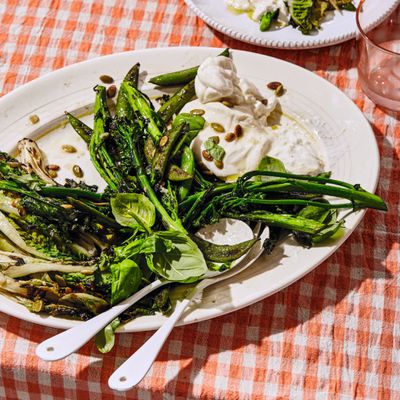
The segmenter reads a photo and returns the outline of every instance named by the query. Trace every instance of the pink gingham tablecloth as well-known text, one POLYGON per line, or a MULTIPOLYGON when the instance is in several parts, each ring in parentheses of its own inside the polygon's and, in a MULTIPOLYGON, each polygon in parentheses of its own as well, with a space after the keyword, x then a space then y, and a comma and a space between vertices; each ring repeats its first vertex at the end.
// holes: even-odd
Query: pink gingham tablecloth
POLYGON ((227 47, 257 52, 281 58, 304 67, 323 77, 341 89, 354 101, 370 121, 377 139, 381 156, 381 176, 377 193, 389 203, 388 213, 368 211, 362 223, 342 247, 324 263, 298 282, 270 297, 242 310, 211 320, 178 328, 174 330, 147 377, 134 389, 124 394, 113 392, 107 386, 108 375, 150 336, 151 332, 118 335, 116 346, 110 354, 99 354, 92 342, 84 346, 79 353, 54 363, 41 362, 34 354, 37 343, 55 334, 57 330, 31 324, 4 314, 0 314, 0 399, 204 399, 400 399, 400 303, 399 260, 400 124, 398 116, 385 113, 364 96, 357 82, 355 40, 325 49, 293 51, 281 51, 256 47, 233 40, 209 28, 188 9, 183 1, 104 0, 2 0, 0 4, 0 93, 5 94, 31 80, 67 65, 98 56, 128 50, 152 47, 181 45, 227 47))

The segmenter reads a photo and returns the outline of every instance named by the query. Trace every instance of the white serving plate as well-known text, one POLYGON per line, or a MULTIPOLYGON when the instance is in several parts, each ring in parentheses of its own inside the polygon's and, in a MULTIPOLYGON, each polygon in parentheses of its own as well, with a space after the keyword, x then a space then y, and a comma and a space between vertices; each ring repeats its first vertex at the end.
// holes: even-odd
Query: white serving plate
MULTIPOLYGON (((61 165, 60 181, 73 174, 69 172, 74 163, 79 163, 85 172, 85 182, 90 183, 101 183, 99 176, 90 163, 85 144, 69 126, 64 126, 64 111, 91 111, 95 94, 92 89, 99 82, 98 76, 109 73, 119 83, 131 65, 139 61, 143 72, 140 77, 147 80, 150 76, 200 64, 207 56, 219 54, 221 49, 181 47, 140 50, 107 56, 72 65, 39 78, 21 87, 0 99, 0 112, 1 150, 13 153, 17 141, 24 137, 39 138, 38 143, 48 156, 48 162, 61 165), (74 155, 59 152, 60 146, 66 143, 72 144, 80 150, 74 155), (29 120, 31 114, 39 115, 40 122, 34 126, 29 120)), ((353 102, 334 86, 316 75, 295 65, 280 60, 254 53, 232 50, 232 56, 239 74, 251 80, 261 89, 270 81, 281 81, 288 92, 280 98, 282 109, 299 120, 301 124, 319 135, 326 149, 328 162, 333 177, 362 185, 365 189, 373 192, 376 188, 379 172, 379 153, 373 132, 368 122, 353 102)), ((180 324, 187 324, 219 316, 254 303, 286 287, 314 269, 337 249, 352 232, 363 217, 364 212, 358 212, 347 219, 345 236, 331 244, 310 249, 304 249, 288 240, 274 251, 272 255, 262 258, 242 274, 214 286, 206 291, 201 302, 192 306, 184 316, 180 324)), ((34 314, 4 296, 0 296, 0 311, 27 321, 58 328, 68 328, 80 322, 34 314)), ((141 317, 126 324, 119 331, 129 332, 157 329, 166 317, 157 316, 141 317)), ((86 121, 91 124, 92 116, 86 116, 86 121)))
MULTIPOLYGON (((316 33, 309 35, 304 35, 297 29, 290 26, 265 32, 259 31, 259 25, 248 17, 246 13, 236 15, 228 10, 225 4, 224 0, 184 0, 192 11, 209 25, 215 29, 235 39, 260 46, 287 49, 296 49, 317 48, 337 44, 351 39, 355 37, 357 32, 355 17, 355 12, 341 11, 337 11, 329 13, 320 30, 316 33)), ((397 6, 400 2, 400 0, 366 0, 371 4, 368 8, 368 15, 366 27, 367 30, 371 29, 384 20, 397 6)), ((355 0, 355 5, 359 4, 360 0, 355 0)))

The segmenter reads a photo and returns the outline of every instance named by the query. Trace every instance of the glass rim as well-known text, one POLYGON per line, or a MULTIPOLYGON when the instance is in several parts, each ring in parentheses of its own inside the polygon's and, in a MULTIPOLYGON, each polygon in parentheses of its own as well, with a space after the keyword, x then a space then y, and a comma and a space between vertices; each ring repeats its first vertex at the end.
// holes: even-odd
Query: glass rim
MULTIPOLYGON (((365 1, 366 0, 361 0, 357 8, 356 13, 356 22, 358 29, 360 33, 364 38, 366 40, 372 44, 372 45, 389 54, 394 55, 400 57, 400 53, 387 49, 378 44, 368 36, 368 34, 362 27, 359 18, 359 14, 362 12, 361 9, 365 1)), ((371 30, 374 29, 373 27, 371 30)))

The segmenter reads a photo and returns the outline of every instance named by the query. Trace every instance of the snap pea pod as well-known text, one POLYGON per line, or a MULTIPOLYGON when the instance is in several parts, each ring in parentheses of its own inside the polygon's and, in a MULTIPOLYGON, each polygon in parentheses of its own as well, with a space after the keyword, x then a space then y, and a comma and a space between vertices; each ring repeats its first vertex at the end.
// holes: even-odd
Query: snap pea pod
POLYGON ((344 220, 342 220, 334 223, 330 224, 325 228, 316 234, 312 236, 312 243, 313 245, 325 242, 326 240, 330 239, 339 232, 344 226, 344 220))
POLYGON ((64 112, 70 124, 73 128, 78 134, 86 143, 90 143, 90 138, 93 132, 93 130, 79 119, 68 112, 64 112))
MULTIPOLYGON (((132 110, 126 97, 121 89, 118 93, 116 104, 116 115, 119 117, 125 117, 131 120, 132 116, 132 110)), ((124 77, 123 82, 127 82, 137 89, 138 85, 139 75, 140 63, 136 63, 128 72, 124 77)))
POLYGON ((139 77, 140 68, 140 64, 139 62, 132 66, 132 67, 125 76, 123 80, 123 82, 127 82, 134 86, 134 87, 138 87, 139 77))
POLYGON ((193 177, 183 169, 176 165, 172 163, 168 169, 168 178, 170 181, 179 182, 185 182, 191 179, 193 177))
MULTIPOLYGON (((195 66, 187 69, 159 75, 154 77, 149 80, 149 82, 160 86, 174 86, 188 83, 196 77, 199 66, 195 66)), ((225 49, 219 56, 229 57, 229 49, 225 49)))
POLYGON ((155 144, 158 144, 160 139, 163 135, 161 127, 164 125, 159 115, 155 112, 147 98, 136 88, 130 83, 126 82, 122 82, 120 90, 125 94, 126 98, 133 110, 138 112, 146 121, 145 127, 148 133, 152 138, 155 144))
MULTIPOLYGON (((301 216, 305 218, 312 219, 321 222, 326 222, 327 218, 331 215, 331 213, 330 209, 325 208, 312 205, 309 205, 301 209, 297 215, 301 216)), ((319 202, 329 205, 329 202, 324 199, 319 199, 319 202)))
POLYGON ((166 123, 168 123, 174 114, 178 113, 184 106, 187 103, 195 96, 195 91, 194 80, 192 80, 182 88, 177 91, 171 98, 162 105, 158 111, 158 114, 162 120, 166 123))
POLYGON ((164 145, 158 147, 152 161, 152 172, 151 179, 152 183, 158 182, 163 178, 168 161, 175 144, 179 137, 185 133, 188 127, 187 124, 182 124, 177 127, 173 128, 166 133, 166 141, 164 145))
POLYGON ((178 190, 178 197, 179 201, 183 201, 186 197, 190 191, 192 184, 195 171, 195 162, 193 152, 187 145, 183 149, 181 161, 181 167, 188 175, 189 173, 190 178, 184 181, 181 185, 178 190))
POLYGON ((188 113, 181 113, 174 119, 172 123, 172 127, 174 127, 185 122, 189 124, 189 129, 187 133, 183 136, 182 136, 180 140, 177 144, 171 156, 172 159, 176 157, 184 145, 188 145, 189 146, 192 141, 198 134, 201 129, 203 129, 205 123, 205 119, 203 117, 194 115, 194 116, 188 113))
POLYGON ((191 238, 197 245, 202 252, 206 260, 220 263, 226 262, 233 261, 237 259, 247 253, 251 248, 259 239, 256 238, 233 245, 219 245, 209 242, 198 237, 194 235, 190 235, 191 238))
MULTIPOLYGON (((334 235, 343 225, 343 221, 337 221, 337 210, 333 209, 326 209, 310 205, 303 208, 297 215, 305 218, 312 219, 325 224, 326 228, 323 229, 316 234, 312 235, 302 232, 294 232, 294 237, 299 244, 306 247, 310 247, 314 244, 316 244, 328 239, 330 237, 334 235)), ((328 204, 330 203, 324 199, 320 199, 328 204)), ((351 204, 347 207, 351 209, 351 204)))

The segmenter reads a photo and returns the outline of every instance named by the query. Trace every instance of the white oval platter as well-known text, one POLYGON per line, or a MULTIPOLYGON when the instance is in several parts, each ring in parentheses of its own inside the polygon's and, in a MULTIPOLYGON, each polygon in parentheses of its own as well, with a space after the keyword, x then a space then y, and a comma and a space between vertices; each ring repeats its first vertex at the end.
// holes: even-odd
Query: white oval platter
MULTIPOLYGON (((78 163, 84 169, 86 183, 101 183, 100 179, 90 162, 85 143, 65 124, 64 111, 89 112, 92 108, 94 96, 93 87, 100 82, 97 77, 104 74, 111 75, 119 83, 131 65, 139 61, 143 72, 140 79, 147 81, 150 76, 200 64, 206 57, 219 54, 221 49, 181 47, 140 50, 101 57, 63 68, 26 84, 0 99, 0 122, 1 142, 0 151, 15 152, 16 141, 24 137, 36 138, 46 154, 49 162, 61 165, 60 183, 69 175, 73 164, 78 163), (73 144, 79 151, 73 155, 60 152, 61 144, 73 144), (28 117, 33 114, 38 115, 41 121, 33 126, 28 117)), ((240 76, 250 79, 261 89, 270 81, 281 81, 286 89, 286 94, 280 98, 282 110, 297 120, 299 124, 319 135, 325 147, 329 166, 333 177, 362 185, 366 190, 375 191, 379 173, 379 153, 373 132, 368 122, 353 102, 334 86, 316 75, 295 65, 276 59, 258 54, 233 50, 232 56, 240 76)), ((358 225, 364 212, 350 215, 346 222, 347 232, 340 240, 325 246, 304 249, 288 240, 267 257, 263 257, 242 274, 214 286, 205 292, 201 302, 192 306, 184 316, 180 324, 187 324, 219 316, 252 304, 286 287, 314 269, 337 249, 358 225)), ((58 328, 68 328, 80 322, 34 314, 4 296, 0 296, 0 311, 31 322, 58 328)), ((124 325, 119 331, 128 332, 157 329, 166 317, 157 315, 138 318, 124 325)), ((90 125, 93 116, 87 115, 84 120, 90 125)), ((143 91, 152 90, 153 86, 144 84, 143 91)))

